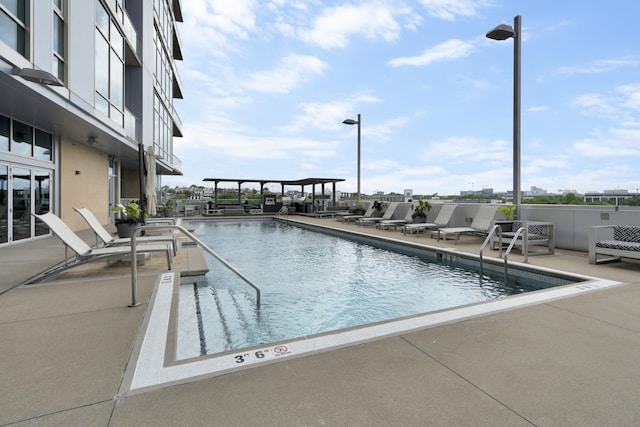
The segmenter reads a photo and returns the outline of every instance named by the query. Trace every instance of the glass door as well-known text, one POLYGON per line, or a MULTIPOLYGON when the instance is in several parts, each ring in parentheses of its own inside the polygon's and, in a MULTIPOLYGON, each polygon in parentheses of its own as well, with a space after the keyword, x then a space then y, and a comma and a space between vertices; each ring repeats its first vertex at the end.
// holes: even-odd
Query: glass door
POLYGON ((8 222, 9 212, 8 205, 9 207, 8 178, 8 166, 0 164, 0 245, 8 242, 9 238, 9 231, 8 222))
POLYGON ((11 183, 12 185, 12 221, 13 241, 30 238, 32 229, 31 226, 31 193, 32 189, 31 182, 31 170, 26 168, 18 167, 12 167, 11 183))
MULTIPOLYGON (((49 212, 50 208, 50 196, 51 174, 49 171, 34 170, 34 186, 33 201, 34 209, 36 214, 43 214, 49 212)), ((39 220, 35 220, 35 236, 47 235, 49 232, 48 228, 39 220)))

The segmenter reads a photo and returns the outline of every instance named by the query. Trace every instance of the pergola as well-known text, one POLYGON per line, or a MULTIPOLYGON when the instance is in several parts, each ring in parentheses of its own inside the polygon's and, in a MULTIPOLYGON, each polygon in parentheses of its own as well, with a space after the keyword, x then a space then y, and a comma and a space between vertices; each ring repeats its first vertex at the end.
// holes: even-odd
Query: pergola
POLYGON ((325 191, 325 184, 332 183, 332 201, 334 205, 336 202, 336 183, 345 181, 345 179, 333 178, 307 178, 295 180, 256 179, 232 178, 206 178, 202 181, 210 182, 214 182, 214 200, 216 207, 218 204, 217 194, 218 183, 223 182, 236 182, 238 186, 238 204, 241 204, 241 188, 244 183, 260 183, 260 195, 262 201, 265 183, 279 183, 281 186, 281 193, 284 197, 284 190, 285 186, 301 186, 301 192, 304 193, 305 186, 312 185, 312 202, 315 207, 315 186, 319 184, 321 185, 322 194, 324 195, 325 191))

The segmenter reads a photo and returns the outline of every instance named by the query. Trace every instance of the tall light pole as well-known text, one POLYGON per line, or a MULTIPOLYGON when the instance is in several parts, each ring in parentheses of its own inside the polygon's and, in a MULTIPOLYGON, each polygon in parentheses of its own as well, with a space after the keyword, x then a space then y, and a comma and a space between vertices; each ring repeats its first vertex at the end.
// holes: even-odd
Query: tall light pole
POLYGON ((521 133, 521 16, 517 15, 514 19, 514 27, 505 24, 501 24, 486 33, 486 37, 495 40, 505 40, 509 38, 514 38, 514 79, 513 102, 513 199, 516 209, 514 217, 520 219, 521 212, 521 141, 520 137, 521 133))
POLYGON ((346 119, 341 123, 349 125, 357 125, 357 202, 360 202, 361 188, 361 172, 360 174, 361 166, 361 116, 359 113, 357 116, 357 120, 350 119, 346 119))

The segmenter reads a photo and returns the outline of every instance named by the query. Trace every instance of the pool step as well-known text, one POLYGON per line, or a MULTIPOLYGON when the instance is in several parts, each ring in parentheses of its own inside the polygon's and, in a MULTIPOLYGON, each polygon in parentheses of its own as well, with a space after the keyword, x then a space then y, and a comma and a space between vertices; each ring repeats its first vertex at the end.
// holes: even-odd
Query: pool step
POLYGON ((198 289, 202 295, 200 299, 200 309, 202 313, 202 317, 207 323, 202 325, 204 332, 204 340, 207 354, 230 350, 244 345, 246 332, 255 329, 255 311, 246 290, 239 291, 235 289, 204 286, 198 289))

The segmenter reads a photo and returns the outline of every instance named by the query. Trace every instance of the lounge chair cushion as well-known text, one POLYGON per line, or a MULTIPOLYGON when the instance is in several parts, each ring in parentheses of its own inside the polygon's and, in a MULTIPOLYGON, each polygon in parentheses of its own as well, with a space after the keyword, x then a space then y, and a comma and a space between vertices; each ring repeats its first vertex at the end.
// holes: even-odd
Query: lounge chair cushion
POLYGON ((613 240, 608 240, 596 241, 595 247, 628 251, 640 252, 640 227, 634 226, 614 226, 613 240))
POLYGON ((640 242, 627 242, 619 240, 604 240, 596 242, 596 247, 611 249, 640 252, 640 242))
POLYGON ((614 240, 629 242, 633 242, 640 243, 640 227, 634 226, 614 226, 614 240))

